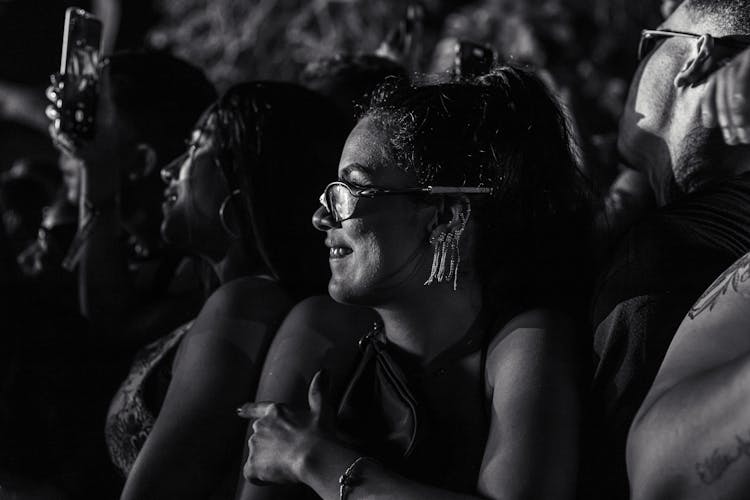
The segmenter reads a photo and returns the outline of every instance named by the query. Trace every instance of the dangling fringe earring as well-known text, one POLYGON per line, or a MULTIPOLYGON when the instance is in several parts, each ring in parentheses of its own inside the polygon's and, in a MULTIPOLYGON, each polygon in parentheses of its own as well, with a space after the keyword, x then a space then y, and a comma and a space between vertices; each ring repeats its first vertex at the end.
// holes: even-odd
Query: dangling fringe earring
POLYGON ((450 267, 446 279, 447 282, 453 279, 453 290, 455 291, 457 287, 457 276, 458 264, 460 261, 460 249, 458 244, 460 236, 461 235, 457 233, 456 237, 453 241, 453 245, 451 249, 450 267))
POLYGON ((446 279, 448 282, 452 277, 453 281, 453 291, 457 290, 457 283, 460 264, 461 260, 460 249, 460 240, 468 222, 471 212, 471 207, 469 203, 465 214, 461 214, 461 225, 456 229, 453 241, 453 247, 451 253, 450 270, 446 279))
POLYGON ((444 282, 446 278, 446 264, 450 265, 449 264, 449 254, 452 253, 452 249, 454 244, 454 234, 452 231, 447 233, 441 254, 437 277, 438 284, 444 282))
POLYGON ((447 233, 441 233, 436 237, 430 238, 433 245, 434 253, 430 276, 424 284, 426 286, 435 283, 440 283, 453 281, 453 291, 457 290, 458 275, 461 261, 460 248, 460 240, 468 222, 471 212, 471 207, 468 205, 466 212, 460 215, 461 221, 460 225, 453 230, 447 233))
POLYGON ((445 233, 441 232, 436 236, 431 236, 430 242, 433 246, 433 258, 430 275, 424 283, 425 286, 430 285, 434 282, 437 276, 439 265, 444 248, 445 233))

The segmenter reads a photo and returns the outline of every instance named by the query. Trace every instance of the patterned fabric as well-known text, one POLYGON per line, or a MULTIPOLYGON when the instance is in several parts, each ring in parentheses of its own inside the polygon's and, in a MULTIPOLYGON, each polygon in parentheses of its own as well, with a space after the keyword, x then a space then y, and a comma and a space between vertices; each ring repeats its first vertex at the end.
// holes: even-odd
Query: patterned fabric
POLYGON ((191 321, 176 329, 167 335, 141 349, 135 357, 128 376, 121 385, 110 405, 105 428, 105 437, 111 460, 120 471, 127 477, 154 424, 158 411, 147 405, 144 393, 149 378, 160 366, 178 346, 185 333, 189 330, 193 322, 191 321))

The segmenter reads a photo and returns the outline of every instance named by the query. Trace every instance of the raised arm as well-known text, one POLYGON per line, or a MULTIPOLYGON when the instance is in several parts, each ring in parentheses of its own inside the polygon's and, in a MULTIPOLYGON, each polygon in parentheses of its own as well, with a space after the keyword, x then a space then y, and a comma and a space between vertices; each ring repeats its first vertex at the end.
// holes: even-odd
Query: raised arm
POLYGON ((87 231, 86 236, 79 234, 81 245, 78 260, 79 292, 81 313, 96 326, 105 324, 109 321, 118 321, 136 300, 132 279, 128 272, 127 263, 127 252, 121 220, 121 213, 119 205, 119 170, 99 163, 90 164, 82 168, 79 210, 79 231, 87 231))
POLYGON ((633 499, 745 498, 750 487, 750 407, 747 403, 750 397, 750 282, 750 254, 746 254, 728 269, 710 286, 690 311, 678 330, 652 387, 632 424, 627 447, 628 472, 633 499))
POLYGON ((291 307, 289 300, 277 286, 261 279, 245 278, 228 283, 215 292, 206 304, 182 342, 174 362, 174 373, 156 422, 130 473, 121 498, 127 500, 178 498, 182 500, 207 498, 222 484, 233 490, 240 461, 245 423, 236 416, 236 407, 253 397, 266 349, 285 312, 291 307))

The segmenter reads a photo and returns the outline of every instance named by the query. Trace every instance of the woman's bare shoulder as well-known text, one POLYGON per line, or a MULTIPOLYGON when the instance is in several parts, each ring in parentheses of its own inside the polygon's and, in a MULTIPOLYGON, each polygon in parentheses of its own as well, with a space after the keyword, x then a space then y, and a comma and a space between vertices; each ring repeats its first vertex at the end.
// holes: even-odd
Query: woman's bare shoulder
POLYGON ((548 359, 563 359, 573 355, 575 350, 576 334, 573 321, 565 312, 549 309, 538 308, 524 311, 514 317, 504 324, 498 326, 489 343, 487 350, 486 373, 488 379, 492 381, 502 367, 521 365, 531 360, 548 359))
POLYGON ((367 308, 342 304, 336 302, 328 296, 312 296, 295 305, 287 316, 278 334, 286 337, 298 338, 302 341, 308 337, 311 331, 333 340, 338 338, 351 339, 360 332, 364 336, 370 326, 378 317, 374 311, 367 308))
POLYGON ((220 286, 206 301, 187 335, 188 344, 196 346, 196 349, 205 350, 212 346, 222 346, 233 345, 253 354, 253 358, 257 357, 256 353, 264 350, 263 346, 275 332, 294 303, 292 299, 282 287, 273 281, 260 278, 243 277, 220 286))
POLYGON ((255 277, 243 277, 231 281, 221 286, 212 293, 207 300, 201 313, 217 317, 222 314, 228 317, 237 317, 249 319, 268 316, 275 316, 286 313, 294 304, 291 297, 277 281, 255 277))
POLYGON ((327 296, 316 296, 304 300, 296 305, 288 314, 274 338, 265 361, 258 394, 262 399, 303 404, 306 400, 307 388, 312 377, 320 368, 325 368, 335 392, 343 387, 358 351, 357 340, 367 332, 372 322, 377 316, 372 310, 336 303, 327 296))

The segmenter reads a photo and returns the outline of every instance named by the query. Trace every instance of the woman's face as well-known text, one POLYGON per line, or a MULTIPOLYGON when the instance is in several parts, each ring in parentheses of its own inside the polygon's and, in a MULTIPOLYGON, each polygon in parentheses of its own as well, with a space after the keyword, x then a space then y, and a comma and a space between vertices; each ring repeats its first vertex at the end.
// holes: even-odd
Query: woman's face
MULTIPOLYGON (((414 296, 428 277, 432 259, 428 230, 436 209, 408 195, 390 195, 371 198, 360 198, 352 218, 336 223, 323 206, 314 214, 314 225, 326 234, 325 244, 329 247, 329 262, 332 275, 328 287, 330 295, 339 302, 360 304, 373 306, 398 299, 402 295, 414 296)), ((338 179, 357 187, 403 188, 417 186, 415 177, 395 166, 390 156, 388 135, 370 119, 365 118, 353 129, 345 144, 338 169, 338 179)))
POLYGON ((219 211, 228 194, 228 189, 215 160, 214 134, 215 120, 211 114, 206 120, 201 120, 191 135, 187 152, 162 169, 162 177, 167 185, 162 206, 163 220, 161 229, 162 237, 169 243, 199 251, 207 251, 204 247, 214 242, 225 241, 226 235, 222 233, 219 211))

